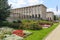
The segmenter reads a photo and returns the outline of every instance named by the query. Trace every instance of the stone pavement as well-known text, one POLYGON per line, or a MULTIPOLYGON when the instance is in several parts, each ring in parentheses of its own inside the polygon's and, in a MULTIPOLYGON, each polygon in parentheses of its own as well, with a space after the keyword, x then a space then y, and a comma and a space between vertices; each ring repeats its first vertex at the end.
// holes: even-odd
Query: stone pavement
POLYGON ((58 25, 58 27, 49 34, 45 39, 46 40, 60 40, 60 25, 58 25))

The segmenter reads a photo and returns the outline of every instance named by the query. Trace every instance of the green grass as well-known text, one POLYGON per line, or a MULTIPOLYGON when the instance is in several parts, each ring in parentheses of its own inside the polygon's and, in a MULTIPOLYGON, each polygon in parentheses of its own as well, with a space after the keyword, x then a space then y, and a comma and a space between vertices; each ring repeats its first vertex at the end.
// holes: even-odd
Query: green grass
POLYGON ((25 40, 41 40, 48 35, 51 31, 57 27, 59 23, 55 23, 54 25, 49 28, 40 30, 29 30, 34 33, 24 39, 25 40))

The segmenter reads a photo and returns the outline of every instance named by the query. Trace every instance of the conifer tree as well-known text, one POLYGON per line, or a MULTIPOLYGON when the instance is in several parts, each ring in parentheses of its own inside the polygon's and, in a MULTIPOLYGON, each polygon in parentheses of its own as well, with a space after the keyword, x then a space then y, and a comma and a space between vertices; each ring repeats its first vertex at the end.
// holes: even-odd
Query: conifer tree
POLYGON ((8 16, 9 18, 10 12, 10 7, 8 3, 8 0, 0 0, 0 22, 1 22, 7 19, 8 16))

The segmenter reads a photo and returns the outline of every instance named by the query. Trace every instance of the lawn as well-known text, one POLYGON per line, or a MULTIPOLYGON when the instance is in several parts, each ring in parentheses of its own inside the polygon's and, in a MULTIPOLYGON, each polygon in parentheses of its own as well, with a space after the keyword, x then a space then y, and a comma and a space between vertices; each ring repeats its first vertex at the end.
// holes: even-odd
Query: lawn
POLYGON ((28 30, 33 32, 34 33, 24 39, 25 40, 41 40, 45 37, 53 30, 57 27, 59 23, 55 23, 54 25, 49 28, 40 30, 28 30))

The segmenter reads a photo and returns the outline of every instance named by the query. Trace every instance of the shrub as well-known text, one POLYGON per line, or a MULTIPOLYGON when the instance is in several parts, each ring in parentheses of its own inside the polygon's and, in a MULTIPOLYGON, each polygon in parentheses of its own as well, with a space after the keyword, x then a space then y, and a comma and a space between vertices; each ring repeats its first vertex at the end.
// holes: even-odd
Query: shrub
POLYGON ((20 20, 14 20, 13 23, 22 23, 22 21, 20 20))
POLYGON ((17 23, 22 23, 22 21, 21 20, 17 20, 17 23))
POLYGON ((0 23, 0 26, 8 26, 9 24, 9 22, 7 21, 2 21, 4 22, 0 23))
POLYGON ((13 23, 17 23, 17 21, 13 21, 13 23))
POLYGON ((13 22, 9 24, 9 27, 17 29, 19 29, 19 28, 22 23, 20 20, 17 20, 13 21, 13 22))
POLYGON ((22 23, 22 27, 21 25, 20 28, 25 29, 29 29, 30 25, 29 23, 22 23))
POLYGON ((13 23, 8 26, 12 28, 18 29, 20 25, 19 23, 13 23))
POLYGON ((28 23, 28 21, 22 22, 22 24, 18 27, 21 29, 33 30, 39 30, 43 28, 36 22, 38 21, 32 21, 34 20, 31 21, 30 19, 28 23))
POLYGON ((53 25, 53 22, 45 21, 40 21, 39 23, 39 21, 37 22, 41 25, 47 24, 48 25, 53 25))
POLYGON ((20 24, 19 29, 25 29, 24 24, 20 24))
POLYGON ((22 20, 22 22, 31 22, 31 20, 22 20))
POLYGON ((40 24, 34 23, 32 24, 30 24, 30 29, 33 30, 38 30, 42 29, 42 26, 38 25, 40 24))
POLYGON ((0 39, 3 39, 4 38, 4 34, 0 34, 0 39))

